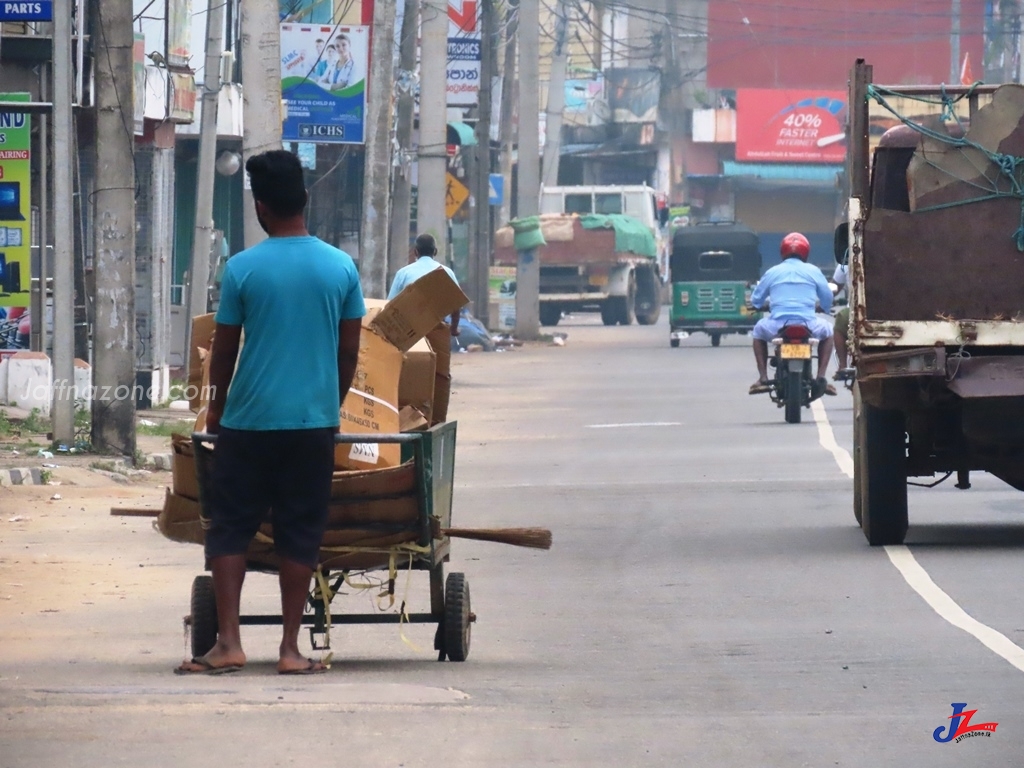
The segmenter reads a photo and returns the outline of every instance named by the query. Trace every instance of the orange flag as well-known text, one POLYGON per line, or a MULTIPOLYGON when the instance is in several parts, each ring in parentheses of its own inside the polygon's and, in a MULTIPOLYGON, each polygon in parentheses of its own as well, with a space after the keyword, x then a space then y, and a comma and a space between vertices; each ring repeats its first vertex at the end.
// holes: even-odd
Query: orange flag
POLYGON ((974 84, 975 80, 971 70, 970 57, 969 52, 965 53, 961 69, 960 76, 961 84, 966 86, 974 84))

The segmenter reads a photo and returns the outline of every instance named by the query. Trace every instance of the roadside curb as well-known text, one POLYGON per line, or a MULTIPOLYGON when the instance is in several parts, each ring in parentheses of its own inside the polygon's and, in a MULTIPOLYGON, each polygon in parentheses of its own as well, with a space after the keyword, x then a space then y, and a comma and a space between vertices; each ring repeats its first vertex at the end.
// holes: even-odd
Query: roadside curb
POLYGON ((11 469, 0 470, 0 486, 44 485, 43 476, 43 470, 39 468, 15 468, 11 469))

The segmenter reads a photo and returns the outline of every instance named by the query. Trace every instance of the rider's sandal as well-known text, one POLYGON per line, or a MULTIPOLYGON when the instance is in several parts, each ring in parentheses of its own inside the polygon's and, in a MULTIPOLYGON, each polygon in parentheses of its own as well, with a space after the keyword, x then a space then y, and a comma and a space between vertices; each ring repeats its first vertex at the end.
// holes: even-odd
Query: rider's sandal
POLYGON ((762 380, 750 386, 749 393, 751 395, 765 393, 770 391, 771 387, 770 382, 766 380, 762 380))

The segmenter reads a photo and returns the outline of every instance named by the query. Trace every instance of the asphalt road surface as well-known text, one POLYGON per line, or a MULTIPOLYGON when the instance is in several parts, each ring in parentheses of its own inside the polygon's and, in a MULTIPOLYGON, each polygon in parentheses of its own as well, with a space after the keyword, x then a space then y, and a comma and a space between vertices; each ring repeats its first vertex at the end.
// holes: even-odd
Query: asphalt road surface
MULTIPOLYGON (((459 357, 452 411, 459 423, 455 524, 471 527, 540 525, 554 530, 553 550, 544 552, 456 540, 451 568, 469 576, 476 622, 468 662, 437 663, 429 627, 377 627, 335 628, 333 667, 316 678, 285 678, 274 675, 277 629, 243 627, 250 665, 235 676, 181 678, 170 673, 185 652, 182 624, 191 580, 203 566, 199 548, 168 542, 143 519, 109 517, 109 506, 160 500, 156 487, 112 486, 58 488, 0 490, 0 768, 343 765, 427 767, 528 766, 899 766, 1018 766, 1024 758, 1024 497, 982 475, 968 493, 946 486, 912 490, 908 547, 869 548, 853 519, 849 470, 851 398, 845 390, 794 426, 765 398, 745 394, 755 375, 747 338, 727 337, 717 350, 699 335, 670 350, 666 326, 605 328, 589 318, 569 319, 567 345, 459 357), (969 724, 999 723, 994 731, 943 744, 956 702, 976 711, 969 724)), ((254 573, 245 586, 243 611, 276 610, 274 578, 254 573)), ((414 611, 428 608, 425 577, 401 575, 398 587, 414 611)), ((366 610, 369 597, 338 597, 336 610, 366 610)))

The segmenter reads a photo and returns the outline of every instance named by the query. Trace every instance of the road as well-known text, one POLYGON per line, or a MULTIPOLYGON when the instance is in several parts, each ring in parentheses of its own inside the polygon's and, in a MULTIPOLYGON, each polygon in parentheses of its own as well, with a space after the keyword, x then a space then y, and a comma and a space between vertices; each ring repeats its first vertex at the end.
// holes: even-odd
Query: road
MULTIPOLYGON (((717 350, 699 335, 670 350, 665 327, 606 328, 584 319, 565 323, 568 345, 458 357, 453 412, 460 424, 454 521, 467 527, 543 525, 555 532, 549 553, 457 540, 450 569, 467 573, 477 615, 468 662, 438 664, 431 650, 432 629, 377 627, 334 630, 334 665, 326 675, 288 680, 272 674, 278 637, 273 628, 243 628, 251 665, 236 676, 182 679, 170 673, 185 651, 182 630, 191 578, 202 570, 199 548, 167 542, 143 519, 109 518, 110 504, 160 498, 155 487, 66 487, 61 500, 47 501, 54 488, 0 490, 0 768, 339 764, 349 766, 859 766, 1016 766, 1024 759, 1024 650, 1024 498, 983 475, 967 494, 946 486, 912 492, 908 548, 870 549, 853 520, 850 481, 840 466, 851 442, 851 399, 845 390, 800 425, 788 425, 768 399, 745 394, 755 375, 747 338, 727 337, 717 350), (932 733, 948 725, 954 702, 976 711, 971 724, 998 722, 995 734, 939 744, 932 733), (957 608, 977 622, 971 635, 938 613, 927 598, 957 621, 957 608)), ((276 582, 254 574, 246 585, 243 610, 275 610, 276 582)), ((407 591, 413 611, 426 609, 426 582, 416 573, 407 591)), ((341 607, 364 610, 366 597, 349 597, 341 607)))

